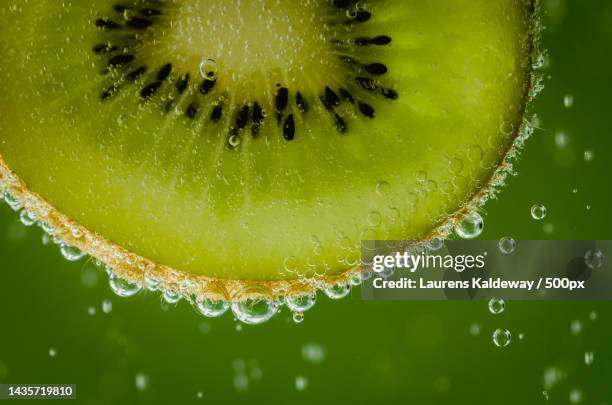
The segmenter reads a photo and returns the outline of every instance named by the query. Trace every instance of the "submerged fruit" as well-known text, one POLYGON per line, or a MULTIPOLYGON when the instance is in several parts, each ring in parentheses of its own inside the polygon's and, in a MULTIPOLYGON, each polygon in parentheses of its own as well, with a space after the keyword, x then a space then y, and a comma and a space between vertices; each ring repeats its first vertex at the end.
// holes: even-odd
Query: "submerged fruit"
POLYGON ((0 82, 0 183, 40 220, 54 227, 58 237, 101 260, 130 281, 154 276, 212 298, 256 298, 308 292, 311 280, 349 280, 347 270, 359 264, 362 239, 422 239, 456 218, 463 208, 483 197, 519 134, 532 83, 535 2, 522 0, 425 1, 275 0, 116 0, 91 3, 48 0, 4 0, 0 6, 0 82))

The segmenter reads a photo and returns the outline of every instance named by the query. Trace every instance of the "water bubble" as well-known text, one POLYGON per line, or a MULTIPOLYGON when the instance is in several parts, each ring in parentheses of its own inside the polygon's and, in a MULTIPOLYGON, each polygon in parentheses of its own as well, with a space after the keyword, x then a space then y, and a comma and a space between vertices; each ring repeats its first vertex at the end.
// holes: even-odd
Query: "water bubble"
POLYGON ((46 234, 51 235, 55 232, 55 228, 52 226, 47 222, 41 222, 40 225, 42 229, 46 234))
POLYGON ((498 247, 501 253, 506 254, 510 254, 514 252, 516 247, 516 242, 513 238, 509 237, 504 237, 500 239, 498 243, 498 247))
POLYGON ((308 310, 314 306, 316 302, 316 293, 312 293, 310 294, 295 296, 288 297, 286 300, 286 304, 289 309, 294 312, 304 312, 308 310))
POLYGON ((229 139, 228 137, 228 142, 230 146, 234 148, 240 145, 241 141, 241 140, 240 136, 236 135, 230 135, 229 139))
POLYGON ((218 66, 217 62, 213 59, 203 59, 199 66, 199 71, 201 76, 206 80, 214 81, 216 78, 218 70, 218 66))
POLYGON ((578 335, 582 332, 583 328, 583 325, 581 321, 579 320, 573 320, 570 325, 570 330, 573 335, 578 335))
POLYGON ((350 292, 350 285, 347 283, 340 283, 333 285, 324 287, 323 290, 328 297, 332 299, 340 299, 346 297, 350 292))
POLYGON ((232 311, 238 320, 242 321, 244 323, 254 325, 266 322, 276 314, 278 307, 275 301, 260 299, 246 299, 248 300, 233 302, 231 305, 232 311))
POLYGON ((524 333, 519 333, 518 336, 519 340, 523 340, 525 336, 524 333))
POLYGON ((32 213, 26 210, 22 210, 20 213, 19 218, 21 223, 26 226, 31 226, 35 224, 37 220, 35 215, 32 213))
POLYGON ((570 108, 572 107, 574 103, 574 99, 573 95, 568 94, 564 96, 563 100, 563 104, 565 108, 570 108))
POLYGON ((593 160, 594 156, 594 152, 590 150, 585 150, 583 154, 584 159, 586 162, 590 162, 593 160))
POLYGON ((598 315, 597 312, 593 311, 592 310, 589 314, 589 319, 593 321, 597 319, 598 315))
POLYGON ((227 311, 229 307, 229 303, 223 300, 214 300, 206 298, 202 298, 197 300, 195 306, 198 311, 205 316, 213 318, 218 317, 222 315, 227 311))
POLYGON ((594 361, 594 355, 593 351, 586 351, 584 354, 584 361, 586 365, 592 365, 594 361))
POLYGON ((295 323, 302 323, 304 319, 304 313, 299 311, 296 311, 292 313, 292 318, 295 323))
POLYGON ((68 260, 71 261, 77 261, 84 257, 86 254, 76 247, 63 243, 60 246, 60 250, 63 257, 68 260))
POLYGON ((509 345, 511 341, 511 334, 509 330, 505 329, 496 329, 493 334, 492 339, 494 343, 497 347, 505 347, 509 345))
POLYGON ((142 285, 138 283, 133 283, 125 279, 121 278, 113 273, 109 277, 109 284, 112 291, 116 294, 121 297, 130 297, 136 294, 142 289, 142 285))
POLYGON ((87 310, 88 314, 91 316, 95 315, 96 311, 96 308, 92 306, 89 306, 87 310))
POLYGON ((302 346, 301 351, 302 356, 305 361, 316 364, 324 361, 326 355, 325 351, 321 345, 317 343, 307 343, 302 346))
POLYGON ((585 263, 589 268, 594 269, 602 267, 604 263, 604 257, 603 253, 599 250, 590 250, 588 251, 587 251, 584 257, 585 263))
POLYGON ((450 159, 448 165, 449 165, 449 169, 452 173, 458 174, 462 171, 463 167, 463 163, 461 159, 457 158, 452 158, 454 159, 450 159))
POLYGON ((543 393, 542 394, 547 401, 549 399, 549 395, 547 391, 545 390, 541 392, 543 393))
POLYGON ((481 215, 477 212, 473 212, 463 217, 463 219, 457 224, 455 229, 458 236, 464 239, 472 239, 478 237, 482 233, 484 226, 484 221, 481 215))
POLYGON ((295 379, 295 387, 297 391, 304 391, 308 386, 308 378, 302 375, 298 375, 295 379))
POLYGON ((181 294, 177 291, 172 289, 164 289, 163 294, 163 298, 166 303, 171 304, 175 304, 179 302, 181 298, 181 294))
POLYGON ((541 204, 534 204, 531 208, 531 210, 530 210, 532 218, 536 220, 540 220, 544 219, 547 213, 547 210, 545 206, 541 204))
POLYGON ((546 235, 551 235, 554 231, 554 226, 552 223, 548 222, 543 225, 542 230, 546 235))
POLYGON ((488 305, 489 312, 492 314, 500 314, 504 312, 505 308, 505 301, 501 298, 494 297, 489 300, 488 305))
POLYGON ((203 392, 199 391, 196 393, 196 397, 199 399, 202 399, 203 397, 203 392))
POLYGON ((108 314, 112 311, 112 303, 110 300, 106 299, 102 301, 102 309, 103 313, 108 314))
POLYGON ((474 336, 478 336, 480 334, 481 330, 480 324, 474 323, 469 326, 469 333, 474 336))
POLYGON ((57 350, 54 348, 49 348, 48 353, 49 356, 51 357, 55 357, 57 354, 57 350))
POLYGON ((149 384, 149 379, 147 375, 143 373, 137 373, 135 377, 135 384, 136 388, 140 391, 143 391, 147 389, 149 384))
POLYGON ((564 148, 569 142, 569 138, 567 134, 563 132, 557 132, 555 135, 555 143, 558 148, 564 148))
POLYGON ((569 394, 569 402, 572 404, 577 404, 581 402, 583 397, 582 392, 581 390, 577 389, 572 389, 569 394))

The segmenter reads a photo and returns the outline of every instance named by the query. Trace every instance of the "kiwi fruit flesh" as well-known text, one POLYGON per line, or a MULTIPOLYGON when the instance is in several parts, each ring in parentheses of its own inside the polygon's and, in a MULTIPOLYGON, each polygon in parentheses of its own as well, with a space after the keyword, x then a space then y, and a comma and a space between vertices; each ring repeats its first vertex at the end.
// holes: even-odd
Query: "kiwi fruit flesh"
POLYGON ((114 266, 129 269, 136 275, 146 266, 217 283, 245 282, 250 285, 339 276, 359 263, 362 239, 424 239, 451 222, 487 190, 520 133, 532 84, 536 2, 517 0, 350 1, 346 0, 102 0, 94 2, 43 0, 4 0, 0 6, 0 153, 2 184, 42 221, 51 222, 68 242, 114 266))

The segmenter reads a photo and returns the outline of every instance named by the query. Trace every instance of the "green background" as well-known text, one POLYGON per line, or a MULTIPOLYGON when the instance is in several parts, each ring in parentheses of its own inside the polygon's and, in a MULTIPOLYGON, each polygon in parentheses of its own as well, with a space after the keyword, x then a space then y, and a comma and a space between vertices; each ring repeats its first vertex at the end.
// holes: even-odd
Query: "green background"
MULTIPOLYGON (((612 304, 605 302, 508 302, 504 314, 491 315, 485 302, 362 302, 356 289, 349 298, 333 302, 322 294, 302 324, 294 324, 286 308, 267 325, 238 327, 230 314, 214 320, 201 317, 184 301, 173 307, 162 303, 159 295, 146 292, 125 300, 111 294, 105 275, 85 261, 70 263, 61 257, 57 248, 41 244, 41 230, 24 227, 7 205, 0 206, 0 383, 77 383, 78 402, 95 404, 212 403, 326 403, 511 404, 566 403, 612 404, 612 304), (498 327, 510 329, 514 338, 506 348, 494 347, 490 334, 498 327), (325 353, 319 362, 310 361, 301 354, 305 344, 314 344, 325 353), (104 313, 100 305, 104 299, 112 301, 112 312, 104 313), (305 389, 295 387, 298 375, 308 380, 305 389), (594 364, 585 365, 584 353, 593 351, 594 364), (476 324, 481 333, 473 333, 476 324)), ((612 2, 605 0, 578 1, 544 0, 543 47, 548 50, 544 72, 546 88, 533 107, 539 129, 530 140, 517 167, 518 171, 498 199, 487 204, 483 239, 511 236, 517 239, 611 239, 610 182, 612 58, 612 2), (549 211, 544 221, 534 221, 529 214, 533 203, 543 203, 549 211), (569 109, 564 106, 564 95, 571 95, 575 103, 569 109), (586 150, 594 152, 592 161, 583 159, 586 150), (565 133, 566 146, 556 145, 565 133)))

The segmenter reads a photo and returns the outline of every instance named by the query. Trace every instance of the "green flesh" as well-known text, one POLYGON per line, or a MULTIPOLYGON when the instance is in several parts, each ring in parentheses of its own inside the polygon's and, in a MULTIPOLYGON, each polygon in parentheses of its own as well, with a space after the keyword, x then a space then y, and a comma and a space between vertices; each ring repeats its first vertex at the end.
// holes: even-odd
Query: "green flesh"
POLYGON ((362 23, 348 19, 345 9, 321 0, 253 1, 248 4, 266 11, 260 14, 245 10, 248 21, 241 26, 235 1, 108 1, 4 0, 0 6, 0 156, 28 186, 64 214, 111 241, 149 259, 182 271, 229 279, 281 279, 303 274, 339 272, 358 263, 360 239, 420 239, 484 186, 509 149, 522 120, 530 78, 532 13, 530 2, 510 0, 363 1, 372 18, 362 23), (103 17, 125 24, 124 16, 112 10, 117 3, 135 8, 157 6, 163 15, 146 18, 153 23, 147 30, 101 30, 93 22, 103 17), (122 42, 136 31, 142 43, 124 53, 137 57, 131 64, 102 74, 112 55, 91 52, 95 44, 122 42), (330 113, 319 99, 327 85, 338 95, 340 86, 376 111, 370 119, 346 99, 330 113), (238 110, 257 101, 268 113, 256 136, 252 136, 251 120, 243 131, 235 128, 238 110), (199 61, 208 58, 216 60, 216 86, 206 95, 200 93, 199 61), (140 93, 166 63, 173 63, 172 73, 145 103, 140 93), (275 111, 276 83, 288 89, 289 101, 278 124, 275 111), (388 45, 346 45, 348 39, 386 35, 392 39, 388 45), (367 73, 361 64, 384 63, 389 72, 379 76, 367 73), (378 79, 379 88, 372 92, 361 87, 355 76, 378 79), (190 87, 178 97, 175 86, 185 72, 191 75, 190 87), (120 80, 143 64, 147 72, 134 83, 120 80), (287 140, 286 118, 294 114, 295 138, 287 140), (223 116, 216 124, 209 119, 215 105, 223 105, 223 116), (298 90, 310 106, 303 114, 294 100, 298 90), (115 83, 122 83, 118 91, 103 101, 101 94, 115 83), (257 22, 272 21, 267 34, 257 35, 257 22), (400 97, 394 100, 382 95, 381 87, 395 90, 400 97), (191 102, 198 106, 194 119, 185 116, 191 102), (339 131, 334 113, 345 121, 345 133, 339 131), (350 56, 355 62, 348 64, 337 56, 350 56), (230 6, 225 14, 214 8, 230 6), (164 106, 173 98, 168 113, 164 106))

